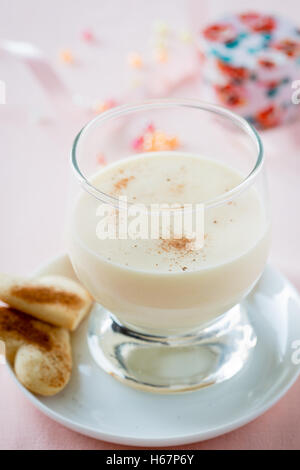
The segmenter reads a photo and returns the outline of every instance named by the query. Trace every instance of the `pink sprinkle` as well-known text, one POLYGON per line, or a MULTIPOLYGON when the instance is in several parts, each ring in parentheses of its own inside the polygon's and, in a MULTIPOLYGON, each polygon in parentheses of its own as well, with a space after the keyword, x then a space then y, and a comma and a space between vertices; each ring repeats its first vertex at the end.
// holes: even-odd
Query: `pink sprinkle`
POLYGON ((107 100, 105 102, 108 109, 112 108, 116 106, 117 106, 117 102, 115 100, 111 99, 107 100))
POLYGON ((150 123, 147 127, 146 131, 152 133, 155 131, 155 127, 153 123, 150 123))
POLYGON ((101 165, 105 166, 107 163, 106 159, 104 155, 105 154, 99 153, 97 157, 97 162, 100 166, 101 165))
POLYGON ((132 148, 135 150, 139 150, 142 147, 144 140, 143 136, 139 137, 133 140, 132 144, 132 148))
POLYGON ((82 39, 88 42, 90 42, 94 40, 94 36, 92 32, 89 30, 84 30, 82 33, 82 39))

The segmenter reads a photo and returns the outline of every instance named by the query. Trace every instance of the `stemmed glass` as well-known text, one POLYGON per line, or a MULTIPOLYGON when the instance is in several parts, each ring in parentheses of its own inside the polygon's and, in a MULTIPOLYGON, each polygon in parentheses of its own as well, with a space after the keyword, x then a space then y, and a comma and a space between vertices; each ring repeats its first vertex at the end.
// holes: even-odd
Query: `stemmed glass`
MULTIPOLYGON (((262 143, 255 129, 244 119, 221 107, 193 100, 172 99, 151 101, 114 108, 101 114, 84 127, 75 139, 72 151, 72 166, 78 182, 79 197, 75 202, 69 226, 69 255, 78 278, 94 297, 96 302, 90 318, 87 339, 92 356, 105 371, 125 383, 144 390, 166 393, 186 391, 214 384, 228 379, 241 370, 256 344, 256 336, 243 301, 259 280, 266 262, 269 245, 269 220, 262 143), (97 213, 100 204, 104 204, 119 212, 125 211, 126 203, 95 185, 95 174, 108 169, 108 165, 101 170, 103 163, 116 165, 134 154, 132 143, 150 123, 168 135, 176 136, 182 147, 168 151, 172 159, 182 152, 187 155, 199 155, 241 174, 240 182, 210 200, 200 201, 203 209, 205 236, 213 241, 215 254, 206 265, 202 265, 191 271, 168 272, 149 270, 140 256, 136 265, 128 266, 107 256, 105 243, 96 237, 97 213), (225 217, 231 228, 220 224, 217 232, 215 222, 225 217)), ((132 240, 116 240, 114 250, 132 250, 132 240)), ((151 174, 148 181, 143 181, 146 193, 151 184, 151 174)), ((142 241, 151 248, 152 239, 142 241)))

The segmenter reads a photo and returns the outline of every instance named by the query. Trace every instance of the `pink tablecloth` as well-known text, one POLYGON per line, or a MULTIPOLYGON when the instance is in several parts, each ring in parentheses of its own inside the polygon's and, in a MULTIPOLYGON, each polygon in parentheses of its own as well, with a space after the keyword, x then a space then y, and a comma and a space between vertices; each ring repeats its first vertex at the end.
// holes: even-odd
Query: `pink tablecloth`
MULTIPOLYGON (((62 228, 65 220, 69 182, 68 154, 73 137, 85 119, 70 115, 66 118, 53 109, 50 114, 56 118, 48 125, 36 123, 35 116, 49 113, 47 101, 23 65, 12 60, 3 61, 0 56, 0 79, 6 81, 7 105, 0 105, 1 136, 0 209, 1 220, 0 243, 1 270, 24 275, 63 249, 62 228)), ((43 50, 72 93, 90 96, 98 100, 112 98, 126 93, 132 72, 126 64, 126 56, 129 51, 142 48, 147 43, 153 22, 161 18, 178 30, 188 26, 190 1, 179 0, 175 2, 155 0, 144 2, 136 0, 101 2, 94 0, 59 0, 46 3, 38 0, 1 0, 0 27, 2 38, 32 42, 43 50), (56 61, 58 51, 63 48, 70 48, 77 61, 71 68, 56 61), (91 27, 97 39, 93 44, 84 43, 80 38, 80 31, 91 27)), ((299 183, 300 167, 300 123, 264 133, 273 217, 273 243, 271 260, 299 289, 300 285, 299 258, 300 227, 298 206, 300 191, 299 183)), ((53 422, 38 411, 27 401, 12 381, 4 367, 0 365, 0 449, 120 449, 124 447, 93 440, 72 432, 53 422)), ((298 403, 300 385, 299 380, 285 397, 271 410, 246 427, 214 440, 182 447, 188 449, 295 449, 300 447, 300 411, 298 403)), ((268 0, 263 3, 266 10, 283 12, 292 18, 299 18, 300 6, 298 0, 268 0)), ((198 1, 199 24, 221 11, 222 1, 198 1)), ((261 0, 243 1, 245 8, 259 8, 261 0)), ((241 2, 230 0, 226 2, 227 10, 238 8, 241 2)), ((188 97, 197 97, 196 88, 179 92, 188 97)))

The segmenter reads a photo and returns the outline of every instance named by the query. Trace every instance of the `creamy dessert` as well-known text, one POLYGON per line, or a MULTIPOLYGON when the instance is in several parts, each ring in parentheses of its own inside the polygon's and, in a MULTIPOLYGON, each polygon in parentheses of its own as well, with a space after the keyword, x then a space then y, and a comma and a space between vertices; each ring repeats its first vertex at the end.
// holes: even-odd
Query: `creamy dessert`
POLYGON ((129 203, 142 203, 147 205, 155 203, 184 205, 204 203, 204 244, 201 248, 193 247, 190 239, 185 236, 153 239, 98 239, 97 228, 100 200, 87 192, 82 192, 76 204, 71 221, 69 241, 69 251, 73 265, 79 278, 98 302, 113 313, 123 323, 142 329, 158 332, 190 330, 213 319, 225 312, 242 299, 253 286, 261 274, 267 258, 269 225, 264 206, 256 189, 251 186, 246 187, 241 193, 214 206, 205 203, 227 194, 247 177, 216 161, 195 155, 176 152, 154 152, 139 155, 119 161, 102 169, 89 180, 94 187, 115 198, 126 196, 129 203))

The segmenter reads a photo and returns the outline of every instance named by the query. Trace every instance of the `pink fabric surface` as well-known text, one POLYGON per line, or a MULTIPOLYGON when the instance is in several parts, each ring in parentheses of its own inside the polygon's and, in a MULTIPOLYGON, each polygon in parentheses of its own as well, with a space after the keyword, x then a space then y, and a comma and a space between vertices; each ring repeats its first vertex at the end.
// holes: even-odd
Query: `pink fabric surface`
MULTIPOLYGON (((27 274, 51 257, 62 251, 64 246, 62 234, 67 208, 70 182, 68 157, 73 137, 86 120, 85 114, 69 111, 64 113, 50 106, 45 95, 24 65, 14 60, 3 59, 0 54, 0 79, 7 83, 7 105, 0 105, 1 164, 0 179, 0 214, 1 218, 0 245, 1 270, 13 273, 27 274), (34 116, 41 113, 53 118, 48 126, 34 122, 34 116)), ((71 93, 87 94, 98 101, 127 95, 132 73, 126 63, 126 56, 129 51, 143 48, 147 43, 154 20, 161 19, 177 29, 189 27, 194 1, 153 0, 149 2, 137 0, 112 0, 108 2, 93 0, 55 0, 51 2, 7 0, 0 0, 1 11, 0 28, 2 38, 33 43, 43 51, 71 93), (57 59, 58 50, 69 47, 77 59, 73 67, 60 64, 57 59), (80 32, 90 27, 96 37, 95 43, 89 45, 80 40, 80 32)), ((273 240, 271 260, 296 286, 300 288, 299 255, 300 223, 298 206, 300 191, 300 123, 296 122, 287 126, 266 132, 262 135, 265 146, 273 217, 273 240)), ((0 449, 122 449, 126 447, 93 440, 68 430, 52 421, 33 407, 12 382, 4 366, 0 366, 0 449)), ((202 443, 177 447, 183 449, 296 449, 300 447, 300 410, 298 404, 300 385, 299 380, 283 399, 263 416, 241 429, 224 436, 202 443)), ((197 3, 197 16, 193 15, 193 22, 196 27, 222 11, 222 4, 219 0, 199 1, 197 3)), ((283 13, 292 19, 300 17, 300 3, 296 0, 264 1, 264 9, 283 13)), ((226 10, 260 8, 261 0, 241 1, 227 0, 226 10)), ((176 96, 197 97, 197 84, 178 90, 176 96)))

